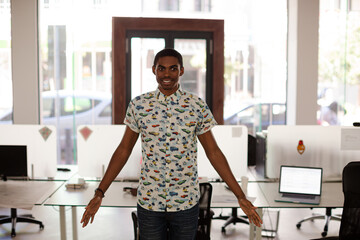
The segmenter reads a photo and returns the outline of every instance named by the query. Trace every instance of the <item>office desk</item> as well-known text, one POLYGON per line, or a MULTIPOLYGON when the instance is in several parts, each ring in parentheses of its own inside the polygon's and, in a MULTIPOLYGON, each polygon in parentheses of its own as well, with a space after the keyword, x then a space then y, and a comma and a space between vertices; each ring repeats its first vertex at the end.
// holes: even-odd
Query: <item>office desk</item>
MULTIPOLYGON (((65 206, 72 206, 72 234, 74 240, 78 239, 77 228, 78 223, 76 207, 85 207, 92 198, 95 190, 99 183, 97 182, 87 182, 86 188, 82 189, 67 190, 65 186, 63 186, 48 199, 44 204, 44 206, 59 206, 60 208, 59 214, 60 218, 61 239, 66 240, 66 227, 65 206)), ((136 187, 138 183, 128 182, 113 182, 105 193, 106 197, 102 200, 102 207, 124 207, 135 208, 137 203, 136 198, 129 193, 123 191, 123 187, 136 187)), ((212 183, 213 189, 212 207, 217 208, 224 208, 239 207, 237 200, 231 191, 226 189, 224 183, 212 183)), ((250 182, 248 185, 248 194, 256 206, 261 207, 266 207, 268 204, 257 183, 250 182)), ((255 229, 260 232, 257 234, 261 235, 261 229, 255 229)), ((252 234, 254 233, 254 229, 252 227, 252 234)))
MULTIPOLYGON (((233 193, 225 187, 225 183, 212 183, 213 189, 211 208, 230 208, 239 207, 239 203, 233 193)), ((260 217, 263 218, 263 213, 262 209, 268 207, 268 202, 262 190, 257 182, 249 182, 248 185, 246 194, 249 201, 251 201, 254 206, 258 207, 257 211, 260 217)), ((252 240, 256 237, 256 239, 261 239, 261 234, 262 228, 255 227, 255 224, 250 224, 249 231, 249 239, 252 240)))
MULTIPOLYGON (((85 207, 93 197, 95 189, 98 187, 99 183, 100 182, 94 181, 92 182, 87 182, 86 188, 78 189, 66 189, 65 185, 58 189, 44 204, 44 206, 59 206, 60 210, 59 212, 60 220, 61 240, 66 240, 66 227, 65 206, 71 206, 72 210, 72 230, 73 240, 78 240, 77 227, 78 221, 76 207, 85 207)), ((105 193, 105 197, 102 202, 102 207, 121 207, 136 208, 136 198, 129 193, 123 191, 123 187, 133 187, 137 186, 137 183, 129 182, 113 182, 105 193)))
MULTIPOLYGON (((280 202, 275 202, 276 197, 277 199, 278 194, 279 182, 259 182, 258 184, 266 199, 268 204, 265 208, 325 208, 327 207, 342 208, 343 206, 344 199, 342 191, 342 182, 323 182, 322 187, 321 199, 319 205, 294 203, 280 202)), ((261 239, 261 234, 258 235, 259 231, 256 231, 256 239, 261 239)))
MULTIPOLYGON (((249 199, 255 205, 261 218, 263 213, 262 208, 305 208, 343 207, 342 186, 340 182, 324 183, 322 190, 322 196, 320 205, 297 204, 276 202, 274 200, 278 191, 278 183, 270 182, 249 182, 247 195, 249 199)), ((59 206, 61 237, 62 240, 66 240, 66 229, 65 206, 72 206, 72 222, 73 240, 78 239, 77 232, 77 226, 78 222, 77 218, 76 207, 85 207, 93 196, 95 190, 99 183, 97 182, 87 182, 87 188, 75 190, 68 190, 63 186, 56 191, 44 204, 44 206, 59 206)), ((102 207, 123 207, 136 208, 136 198, 129 193, 123 191, 123 187, 136 187, 138 183, 126 182, 113 182, 107 191, 102 202, 102 207)), ((213 191, 211 208, 226 208, 239 207, 236 199, 231 191, 226 188, 224 183, 212 183, 213 191)), ((250 224, 249 235, 250 239, 261 239, 261 233, 262 229, 250 224)))
POLYGON ((278 192, 278 188, 279 182, 270 182, 266 183, 262 182, 263 183, 258 183, 262 191, 268 202, 268 207, 271 208, 321 208, 330 207, 339 208, 343 207, 344 199, 342 189, 342 182, 323 182, 322 187, 321 199, 319 205, 303 204, 292 203, 280 202, 275 202, 275 198, 277 197, 278 192))
MULTIPOLYGON (((278 190, 279 182, 249 182, 248 190, 249 189, 247 196, 249 200, 252 200, 252 196, 257 198, 253 201, 254 206, 258 207, 257 211, 262 219, 263 213, 263 208, 321 208, 330 207, 339 208, 343 207, 344 200, 342 190, 342 182, 324 182, 322 186, 322 193, 321 200, 319 205, 301 204, 281 202, 274 202, 278 194, 278 190)), ((221 201, 217 202, 218 195, 225 196, 224 200, 230 198, 232 194, 231 191, 225 189, 224 184, 215 183, 217 184, 213 184, 213 195, 212 208, 233 207, 238 207, 237 202, 221 201)), ((261 240, 261 235, 262 229, 254 226, 253 224, 250 224, 250 233, 249 235, 250 239, 254 239, 261 240)), ((234 196, 233 199, 236 200, 234 196)))
POLYGON ((9 180, 7 181, 0 181, 0 207, 11 208, 18 208, 31 210, 34 205, 39 205, 43 204, 46 199, 60 187, 63 182, 37 181, 19 181, 9 180))

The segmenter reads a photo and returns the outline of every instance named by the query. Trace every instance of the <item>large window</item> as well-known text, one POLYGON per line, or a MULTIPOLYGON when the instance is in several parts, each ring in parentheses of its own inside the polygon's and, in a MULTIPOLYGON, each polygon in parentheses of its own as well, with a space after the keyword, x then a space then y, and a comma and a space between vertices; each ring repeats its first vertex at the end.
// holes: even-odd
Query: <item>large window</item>
MULTIPOLYGON (((268 124, 285 124, 286 72, 287 0, 270 0, 227 0, 225 5, 223 0, 193 0, 185 1, 135 0, 130 2, 123 0, 91 1, 79 0, 43 0, 39 2, 40 58, 40 86, 42 90, 42 122, 49 121, 48 114, 52 114, 52 122, 59 130, 59 163, 70 164, 76 163, 76 127, 80 124, 96 124, 102 115, 111 116, 111 108, 111 94, 112 90, 111 61, 112 16, 129 17, 142 17, 224 19, 225 25, 225 89, 224 118, 225 122, 235 116, 234 124, 246 124, 252 134, 267 128, 268 124), (85 105, 89 111, 81 110, 84 105, 78 106, 78 96, 83 96, 90 105, 85 105), (54 105, 44 98, 53 98, 54 105), (248 121, 248 116, 251 112, 253 120, 248 121)), ((190 80, 185 83, 189 88, 198 88, 201 93, 205 83, 189 81, 198 77, 203 78, 201 70, 203 62, 196 48, 192 50, 186 42, 180 40, 177 46, 188 55, 193 51, 194 56, 185 60, 191 64, 188 74, 190 80)), ((150 64, 154 53, 148 51, 142 56, 143 64, 150 64)), ((133 93, 154 87, 146 84, 141 85, 143 89, 135 89, 133 93)), ((149 78, 155 80, 150 70, 138 73, 149 74, 149 78)), ((107 117, 106 124, 111 124, 111 118, 107 117)))
POLYGON ((10 4, 10 0, 2 0, 0 3, 0 21, 1 25, 0 32, 0 124, 11 124, 13 117, 12 113, 13 103, 12 88, 11 65, 11 19, 10 4))
MULTIPOLYGON (((102 124, 111 124, 111 17, 112 13, 109 9, 111 2, 87 1, 71 1, 67 0, 55 1, 40 1, 40 22, 39 26, 40 32, 40 87, 42 91, 41 117, 42 123, 56 125, 58 133, 58 164, 76 164, 76 130, 79 125, 102 124)), ((115 6, 121 9, 123 6, 115 6)))
MULTIPOLYGON (((232 13, 231 17, 225 17, 225 87, 224 124, 232 124, 236 123, 248 126, 249 133, 254 135, 257 132, 267 129, 268 126, 274 124, 286 124, 286 92, 287 70, 286 54, 287 50, 287 6, 286 1, 270 1, 257 0, 253 1, 234 1, 229 5, 233 8, 227 10, 232 13)), ((217 9, 215 4, 213 10, 217 9)))
POLYGON ((360 0, 320 0, 319 49, 319 62, 318 103, 318 123, 325 126, 330 125, 352 125, 353 122, 359 121, 360 117, 360 0))

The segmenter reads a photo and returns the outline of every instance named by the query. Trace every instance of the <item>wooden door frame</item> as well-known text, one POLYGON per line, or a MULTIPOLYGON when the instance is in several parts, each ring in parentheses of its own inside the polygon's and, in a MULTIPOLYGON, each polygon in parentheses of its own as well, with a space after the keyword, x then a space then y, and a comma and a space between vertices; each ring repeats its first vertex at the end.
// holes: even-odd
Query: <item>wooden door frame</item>
POLYGON ((212 104, 213 108, 212 111, 215 118, 219 124, 223 124, 224 83, 224 20, 190 19, 166 18, 140 18, 112 17, 112 91, 113 95, 112 104, 112 119, 113 124, 122 124, 125 118, 127 106, 126 97, 126 54, 127 50, 126 33, 129 30, 152 30, 175 31, 196 31, 213 32, 213 38, 212 50, 213 55, 212 104))

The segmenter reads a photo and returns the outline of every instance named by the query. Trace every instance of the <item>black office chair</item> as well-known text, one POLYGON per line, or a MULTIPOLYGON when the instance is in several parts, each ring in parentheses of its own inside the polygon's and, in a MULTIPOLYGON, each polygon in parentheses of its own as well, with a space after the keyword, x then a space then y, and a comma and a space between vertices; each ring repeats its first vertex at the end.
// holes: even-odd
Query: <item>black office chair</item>
POLYGON ((329 224, 330 220, 334 220, 341 221, 341 217, 340 216, 332 215, 332 209, 334 209, 330 207, 326 207, 326 210, 325 215, 320 214, 316 213, 313 213, 312 216, 305 218, 298 222, 296 225, 297 228, 300 229, 302 223, 306 221, 313 221, 316 219, 325 219, 325 223, 323 231, 321 234, 324 238, 327 235, 328 229, 329 224))
POLYGON ((17 213, 17 209, 15 208, 11 208, 11 215, 9 216, 0 216, 0 224, 9 223, 13 224, 12 225, 11 232, 11 237, 15 237, 16 235, 15 226, 16 228, 16 223, 20 222, 27 223, 31 223, 38 224, 40 228, 40 230, 44 230, 44 226, 42 222, 34 219, 35 218, 31 215, 22 215, 18 216, 17 213))
POLYGON ((339 233, 339 237, 332 237, 322 238, 320 239, 333 240, 360 240, 360 173, 360 162, 358 161, 356 162, 351 162, 346 165, 343 170, 342 180, 344 197, 344 202, 340 227, 339 233))
POLYGON ((249 224, 249 222, 247 218, 247 216, 238 216, 237 211, 238 208, 232 208, 232 211, 230 216, 222 216, 222 214, 221 214, 218 216, 213 218, 213 219, 217 219, 226 220, 226 221, 221 228, 221 232, 224 233, 226 233, 226 227, 231 224, 242 223, 249 224))
MULTIPOLYGON (((210 238, 211 226, 211 221, 214 214, 214 213, 211 209, 212 186, 210 183, 200 183, 200 189, 199 212, 198 225, 197 236, 196 240, 209 240, 210 238)), ((134 232, 134 238, 135 240, 139 239, 139 234, 137 216, 137 211, 132 211, 131 216, 132 216, 134 232)))
POLYGON ((214 213, 211 209, 212 187, 213 186, 209 183, 200 183, 200 192, 201 194, 199 202, 199 215, 198 224, 197 239, 200 240, 208 240, 210 239, 211 227, 211 223, 214 213))

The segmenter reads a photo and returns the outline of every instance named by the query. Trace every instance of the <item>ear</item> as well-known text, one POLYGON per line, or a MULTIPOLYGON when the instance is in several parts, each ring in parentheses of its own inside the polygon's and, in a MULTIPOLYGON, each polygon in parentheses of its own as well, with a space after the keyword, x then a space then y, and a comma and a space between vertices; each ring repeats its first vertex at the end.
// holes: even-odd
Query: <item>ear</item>
POLYGON ((152 71, 154 75, 156 75, 155 70, 155 66, 152 66, 152 71))
POLYGON ((184 67, 181 67, 180 70, 180 75, 181 77, 184 73, 184 67))

